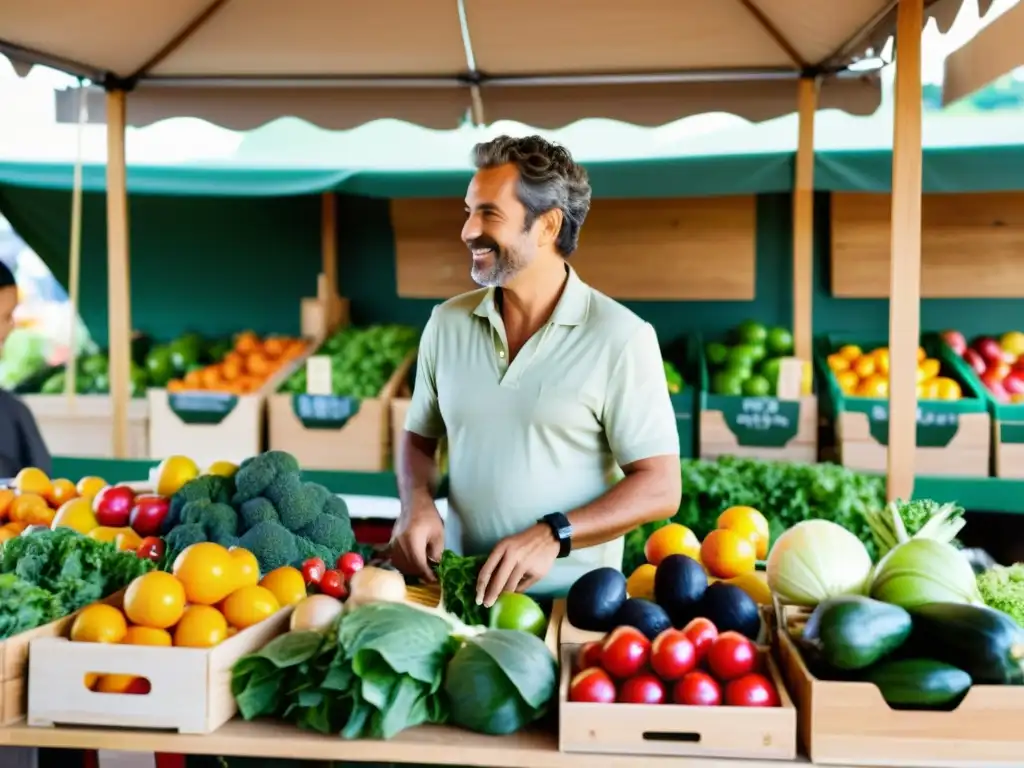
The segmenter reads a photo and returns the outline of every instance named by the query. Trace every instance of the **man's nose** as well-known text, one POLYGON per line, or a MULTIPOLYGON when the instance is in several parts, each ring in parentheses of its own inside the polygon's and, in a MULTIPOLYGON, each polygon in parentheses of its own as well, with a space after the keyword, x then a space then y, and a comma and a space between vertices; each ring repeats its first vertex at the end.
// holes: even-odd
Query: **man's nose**
POLYGON ((463 225, 461 236, 463 241, 468 243, 482 234, 482 229, 478 216, 470 216, 463 225))

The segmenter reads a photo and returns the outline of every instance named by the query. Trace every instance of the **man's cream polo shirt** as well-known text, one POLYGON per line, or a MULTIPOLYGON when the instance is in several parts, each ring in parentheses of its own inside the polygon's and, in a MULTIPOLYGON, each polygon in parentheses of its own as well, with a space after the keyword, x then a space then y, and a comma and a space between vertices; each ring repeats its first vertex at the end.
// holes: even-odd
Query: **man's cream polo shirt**
MULTIPOLYGON (((465 554, 487 554, 502 538, 524 531, 550 512, 567 513, 602 496, 621 474, 617 468, 648 457, 679 454, 678 434, 664 374, 662 359, 654 328, 625 307, 587 285, 569 267, 567 283, 548 323, 529 339, 510 365, 504 323, 495 303, 494 289, 481 289, 454 298, 433 309, 420 343, 415 389, 404 428, 430 438, 449 437, 449 514, 457 516, 462 541, 448 541, 448 547, 465 554)), ((603 545, 573 551, 569 557, 556 561, 551 573, 530 592, 539 596, 562 595, 581 573, 602 566, 621 567, 623 544, 621 538, 603 545)))

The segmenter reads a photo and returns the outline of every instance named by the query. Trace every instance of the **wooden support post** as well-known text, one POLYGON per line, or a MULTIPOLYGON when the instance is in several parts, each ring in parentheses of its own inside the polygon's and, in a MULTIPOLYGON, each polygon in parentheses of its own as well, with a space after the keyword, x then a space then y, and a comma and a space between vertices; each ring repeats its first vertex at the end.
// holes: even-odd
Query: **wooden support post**
POLYGON ((922 148, 922 94, 921 41, 923 25, 923 0, 899 0, 896 39, 896 69, 892 187, 890 306, 889 437, 887 463, 887 495, 890 500, 898 498, 910 499, 913 491, 917 401, 916 390, 917 353, 920 331, 922 148))
POLYGON ((131 325, 128 218, 126 183, 125 134, 126 122, 126 92, 114 90, 108 92, 106 108, 108 149, 106 175, 108 256, 109 376, 113 416, 113 458, 128 458, 128 411, 131 393, 130 369, 131 351, 131 325))
POLYGON ((803 361, 810 361, 812 356, 813 301, 813 277, 814 273, 813 250, 814 220, 814 126, 817 103, 818 81, 812 77, 801 77, 798 86, 798 109, 799 121, 792 214, 793 254, 793 329, 796 357, 803 361))

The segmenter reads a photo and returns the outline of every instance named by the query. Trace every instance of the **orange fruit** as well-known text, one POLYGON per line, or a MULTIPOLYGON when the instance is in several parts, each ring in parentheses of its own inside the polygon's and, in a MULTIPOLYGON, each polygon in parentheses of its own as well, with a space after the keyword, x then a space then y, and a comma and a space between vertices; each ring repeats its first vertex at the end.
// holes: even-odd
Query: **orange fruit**
POLYGON ((270 617, 280 609, 280 605, 277 599, 269 589, 261 586, 245 586, 233 592, 224 602, 224 616, 229 624, 239 629, 244 629, 254 625, 270 617))
POLYGON ((627 580, 626 585, 627 593, 630 598, 639 598, 654 601, 654 581, 657 567, 649 563, 645 563, 637 567, 627 580))
POLYGON ((3 527, 12 531, 16 534, 22 533, 27 527, 26 523, 12 521, 7 523, 3 527))
POLYGON ((156 471, 157 485, 156 491, 158 495, 170 497, 179 491, 186 483, 199 476, 200 472, 199 468, 193 460, 184 456, 172 456, 163 460, 159 465, 156 471))
POLYGON ((919 383, 937 377, 940 371, 940 363, 937 359, 929 358, 919 363, 917 370, 917 379, 919 383))
POLYGON ((136 625, 157 629, 166 629, 176 624, 181 618, 185 609, 186 595, 184 585, 172 575, 161 571, 151 571, 133 580, 125 591, 124 600, 124 608, 128 618, 136 625))
POLYGON ((130 694, 143 695, 150 693, 151 688, 149 681, 145 678, 132 675, 118 674, 107 674, 99 677, 95 684, 94 691, 102 693, 130 694))
POLYGON ((246 331, 237 335, 235 339, 235 351, 243 355, 251 354, 261 346, 259 337, 253 331, 246 331))
POLYGON ((52 508, 56 510, 63 504, 68 501, 77 497, 78 493, 75 484, 65 478, 52 480, 51 487, 48 493, 44 494, 44 497, 52 508))
POLYGON ((59 507, 50 526, 55 530, 61 527, 69 528, 81 534, 87 534, 99 526, 90 500, 83 498, 73 498, 59 507))
POLYGON ((883 375, 888 375, 890 368, 890 354, 888 348, 880 348, 872 351, 872 356, 874 359, 876 372, 883 375))
POLYGON ((101 478, 94 476, 87 476, 80 479, 76 486, 76 489, 79 496, 92 500, 104 488, 109 484, 101 478))
POLYGON ((868 377, 858 385, 854 395, 861 397, 874 398, 884 398, 888 396, 889 387, 887 377, 876 374, 868 377))
POLYGON ((19 533, 12 529, 6 526, 0 528, 0 544, 17 537, 19 533))
POLYGON ((727 579, 754 571, 756 559, 756 547, 751 541, 735 531, 727 529, 718 529, 708 534, 702 543, 700 553, 701 561, 712 576, 723 579, 727 579))
POLYGON ((861 379, 865 379, 875 374, 877 365, 875 357, 871 355, 865 355, 853 361, 851 368, 861 379))
POLYGON ((41 470, 37 468, 24 468, 15 477, 13 483, 13 488, 17 491, 23 494, 29 493, 36 494, 44 498, 51 490, 51 482, 47 475, 41 470))
POLYGON ((936 387, 936 398, 942 400, 959 400, 962 396, 961 388, 958 382, 948 377, 938 377, 934 380, 936 387))
POLYGON ((928 357, 926 352, 921 346, 917 350, 917 363, 921 363, 928 357))
POLYGON ((53 513, 43 496, 30 492, 25 492, 18 495, 12 502, 10 508, 10 517, 11 521, 24 523, 28 525, 49 525, 53 518, 53 513))
POLYGON ((122 644, 154 646, 163 646, 170 647, 172 643, 171 635, 164 629, 141 626, 129 626, 122 644))
POLYGON ((8 520, 9 516, 10 507, 13 501, 16 497, 16 493, 12 489, 2 488, 0 491, 0 522, 8 520))
POLYGON ((259 565, 254 555, 246 549, 238 547, 231 547, 229 551, 235 570, 235 588, 258 585, 260 579, 259 565))
POLYGON ((87 673, 84 677, 84 683, 85 687, 91 690, 95 690, 97 684, 100 676, 95 673, 87 673))
POLYGON ((302 574, 298 569, 288 566, 284 566, 269 572, 258 584, 272 592, 281 606, 294 605, 307 597, 307 590, 302 574))
POLYGON ((189 605, 174 630, 174 645, 180 647, 207 648, 215 646, 226 639, 228 626, 224 615, 212 607, 205 605, 189 605))
POLYGON ((127 633, 127 624, 124 614, 115 607, 101 603, 95 603, 82 609, 76 617, 72 625, 70 633, 70 640, 78 642, 121 643, 127 633))
POLYGON ((173 565, 172 572, 184 585, 186 596, 189 603, 211 606, 219 602, 236 589, 237 567, 236 562, 226 548, 211 542, 201 542, 189 546, 177 556, 173 565))
POLYGON ((264 352, 268 357, 277 358, 283 355, 288 345, 288 340, 280 337, 268 338, 264 343, 264 352))
POLYGON ((837 374, 836 378, 841 390, 847 394, 852 394, 860 383, 860 379, 856 372, 847 370, 837 374))
POLYGON ((833 372, 838 373, 846 371, 850 368, 850 360, 837 353, 828 356, 827 360, 829 367, 833 372))
POLYGON ((767 555, 770 538, 769 524, 765 517, 755 508, 747 506, 735 506, 727 509, 719 517, 717 521, 717 528, 731 530, 750 540, 755 545, 755 551, 757 559, 764 559, 767 555))
POLYGON ((128 551, 135 552, 142 543, 141 537, 130 527, 118 529, 118 532, 114 539, 115 548, 119 551, 126 552, 128 551))
POLYGON ((699 556, 701 545, 695 534, 689 528, 677 523, 671 523, 656 530, 647 540, 644 547, 644 553, 648 563, 657 566, 668 556, 674 554, 682 554, 697 559, 699 556))
POLYGON ((844 345, 835 353, 841 356, 852 362, 862 356, 863 353, 860 347, 855 345, 844 345))

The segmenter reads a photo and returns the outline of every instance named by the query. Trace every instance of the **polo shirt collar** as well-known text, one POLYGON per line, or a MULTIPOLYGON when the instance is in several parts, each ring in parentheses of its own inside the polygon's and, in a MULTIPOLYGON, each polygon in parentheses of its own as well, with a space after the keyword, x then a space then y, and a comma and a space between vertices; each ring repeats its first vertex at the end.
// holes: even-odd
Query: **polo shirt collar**
MULTIPOLYGON (((561 297, 552 314, 550 321, 553 324, 571 326, 579 325, 586 320, 589 309, 591 288, 581 280, 573 268, 567 264, 568 278, 561 297)), ((495 287, 487 290, 473 313, 481 317, 490 318, 498 313, 495 302, 495 287)))

